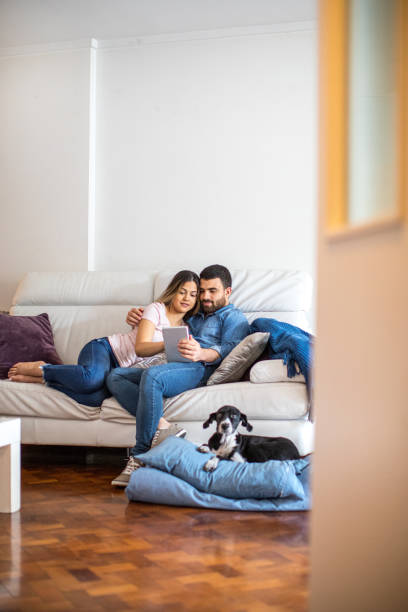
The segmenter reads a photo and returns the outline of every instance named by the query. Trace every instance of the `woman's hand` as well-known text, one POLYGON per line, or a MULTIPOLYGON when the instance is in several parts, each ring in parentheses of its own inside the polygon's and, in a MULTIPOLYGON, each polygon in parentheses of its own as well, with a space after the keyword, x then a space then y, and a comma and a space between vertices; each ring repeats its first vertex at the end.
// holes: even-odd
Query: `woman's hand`
POLYGON ((134 307, 128 312, 126 320, 126 323, 132 327, 133 327, 137 326, 142 318, 143 313, 145 308, 141 307, 134 307))

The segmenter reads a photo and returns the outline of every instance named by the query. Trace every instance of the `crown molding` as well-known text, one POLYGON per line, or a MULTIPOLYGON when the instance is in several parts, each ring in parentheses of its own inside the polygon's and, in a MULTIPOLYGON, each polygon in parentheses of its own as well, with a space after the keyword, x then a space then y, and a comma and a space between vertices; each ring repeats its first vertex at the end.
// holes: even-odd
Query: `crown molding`
POLYGON ((317 31, 317 21, 302 21, 300 22, 285 22, 260 26, 236 27, 162 34, 141 36, 136 37, 104 39, 89 38, 67 41, 17 46, 0 48, 0 57, 8 57, 30 55, 38 55, 70 51, 80 49, 109 49, 138 47, 139 46, 193 41, 264 36, 276 34, 288 34, 303 31, 317 31))
POLYGON ((288 22, 259 26, 237 27, 172 33, 125 38, 103 39, 98 39, 98 49, 114 48, 135 47, 142 45, 148 45, 179 42, 220 39, 260 36, 267 36, 273 34, 283 34, 302 31, 315 31, 317 28, 317 21, 303 21, 301 22, 288 22))
POLYGON ((98 41, 93 38, 88 38, 86 39, 82 39, 49 43, 18 46, 0 48, 0 57, 9 57, 29 55, 38 55, 70 51, 80 49, 98 49, 98 41))

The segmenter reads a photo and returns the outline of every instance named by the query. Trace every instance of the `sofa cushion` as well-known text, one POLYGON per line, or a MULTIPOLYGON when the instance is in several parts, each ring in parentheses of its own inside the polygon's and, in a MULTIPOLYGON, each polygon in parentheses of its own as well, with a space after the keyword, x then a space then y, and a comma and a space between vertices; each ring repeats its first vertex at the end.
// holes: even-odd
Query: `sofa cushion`
MULTIPOLYGON (((302 311, 306 312, 310 309, 312 294, 312 281, 309 275, 299 270, 241 269, 239 270, 231 270, 232 280, 232 301, 234 305, 247 313, 258 312, 295 312, 302 311)), ((155 280, 154 287, 154 298, 157 299, 177 270, 173 268, 160 271, 155 280)))
MULTIPOLYGON (((127 333, 131 329, 125 322, 126 315, 132 304, 120 306, 111 305, 83 306, 47 306, 47 310, 53 330, 55 343, 58 353, 65 364, 77 364, 78 354, 88 341, 110 335, 119 332, 127 333)), ((44 306, 15 306, 12 314, 35 314, 44 310, 44 306)))
POLYGON ((245 372, 256 360, 262 353, 269 339, 269 333, 257 332, 247 336, 223 359, 221 363, 207 381, 207 385, 211 385, 230 382, 235 382, 240 380, 245 372))
POLYGON ((80 351, 88 341, 119 332, 128 332, 130 328, 125 322, 127 312, 131 306, 148 304, 153 301, 153 284, 156 273, 151 269, 126 272, 59 272, 28 273, 20 283, 15 294, 11 311, 13 315, 35 315, 46 311, 49 315, 54 335, 55 346, 64 364, 76 363, 80 351))
POLYGON ((304 375, 300 373, 291 378, 288 377, 287 372, 287 367, 281 359, 269 359, 260 361, 253 365, 250 371, 250 381, 257 384, 264 383, 289 382, 305 383, 304 375))
MULTIPOLYGON (((307 274, 299 270, 241 269, 239 270, 231 270, 232 280, 232 293, 231 300, 234 305, 242 310, 251 324, 254 319, 261 317, 272 317, 278 320, 283 321, 309 331, 310 323, 306 314, 310 308, 312 296, 312 278, 307 274)), ((154 287, 154 298, 157 299, 177 270, 173 268, 168 268, 160 271, 155 280, 154 287)))
POLYGON ((152 270, 136 270, 134 271, 99 271, 77 272, 31 272, 26 275, 19 285, 13 298, 13 305, 28 306, 44 305, 63 306, 95 306, 114 305, 121 306, 130 304, 135 305, 146 305, 153 301, 153 284, 156 273, 152 270))
MULTIPOLYGON (((203 422, 207 419, 209 414, 225 404, 235 405, 247 415, 249 420, 292 420, 305 418, 308 413, 308 405, 307 394, 305 385, 295 385, 291 382, 271 384, 253 384, 249 382, 236 382, 192 389, 170 398, 166 398, 164 402, 164 416, 171 422, 203 422)), ((111 397, 104 400, 101 410, 101 418, 105 421, 127 424, 135 423, 135 419, 119 404, 115 398, 111 397)))
POLYGON ((101 407, 101 411, 100 416, 103 421, 112 422, 123 424, 131 424, 135 425, 135 417, 130 414, 125 408, 123 408, 115 398, 111 396, 104 400, 101 407))
POLYGON ((0 314, 0 378, 7 378, 7 373, 11 366, 18 362, 25 361, 35 361, 42 360, 48 363, 55 364, 61 364, 62 362, 58 354, 54 345, 53 333, 49 319, 48 314, 44 312, 36 316, 11 316, 4 314, 0 314))
POLYGON ((99 418, 100 408, 81 405, 63 393, 59 391, 41 384, 14 382, 8 380, 0 380, 0 412, 2 415, 40 417, 58 419, 90 420, 99 418))
POLYGON ((235 406, 247 415, 249 420, 279 419, 288 420, 305 418, 308 413, 308 403, 306 386, 291 383, 261 384, 255 384, 248 382, 237 382, 201 387, 187 391, 174 397, 166 399, 164 405, 164 417, 171 421, 205 421, 210 413, 227 404, 235 406))

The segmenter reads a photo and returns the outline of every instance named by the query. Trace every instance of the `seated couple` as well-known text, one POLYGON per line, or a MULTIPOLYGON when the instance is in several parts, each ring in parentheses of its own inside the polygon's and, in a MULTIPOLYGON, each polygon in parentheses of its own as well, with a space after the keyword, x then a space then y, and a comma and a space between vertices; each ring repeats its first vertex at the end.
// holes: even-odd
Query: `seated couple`
POLYGON ((77 365, 52 365, 41 362, 18 363, 11 368, 8 376, 13 381, 43 383, 65 393, 80 403, 98 407, 111 393, 127 411, 136 417, 136 443, 130 452, 130 457, 125 468, 112 484, 119 486, 126 486, 133 471, 140 465, 134 456, 146 452, 153 444, 158 444, 169 435, 185 436, 186 432, 163 418, 163 398, 175 396, 184 391, 204 385, 219 364, 241 340, 249 334, 249 324, 241 311, 229 303, 231 292, 231 275, 226 267, 213 264, 202 271, 199 278, 193 271, 178 272, 158 300, 144 309, 132 309, 128 314, 127 322, 135 326, 128 334, 119 334, 90 341, 80 352, 77 365), (180 341, 178 347, 181 354, 192 362, 180 362, 166 363, 162 327, 185 325, 189 325, 190 337, 180 341))

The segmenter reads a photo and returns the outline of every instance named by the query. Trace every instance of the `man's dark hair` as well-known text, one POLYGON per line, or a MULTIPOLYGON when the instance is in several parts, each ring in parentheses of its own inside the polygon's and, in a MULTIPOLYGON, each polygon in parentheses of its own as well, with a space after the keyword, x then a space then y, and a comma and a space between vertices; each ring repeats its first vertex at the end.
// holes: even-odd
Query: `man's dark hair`
POLYGON ((216 264, 207 267, 202 270, 200 274, 200 279, 211 280, 209 279, 219 278, 223 285, 224 289, 232 286, 232 282, 231 275, 229 271, 226 267, 221 265, 216 264))

